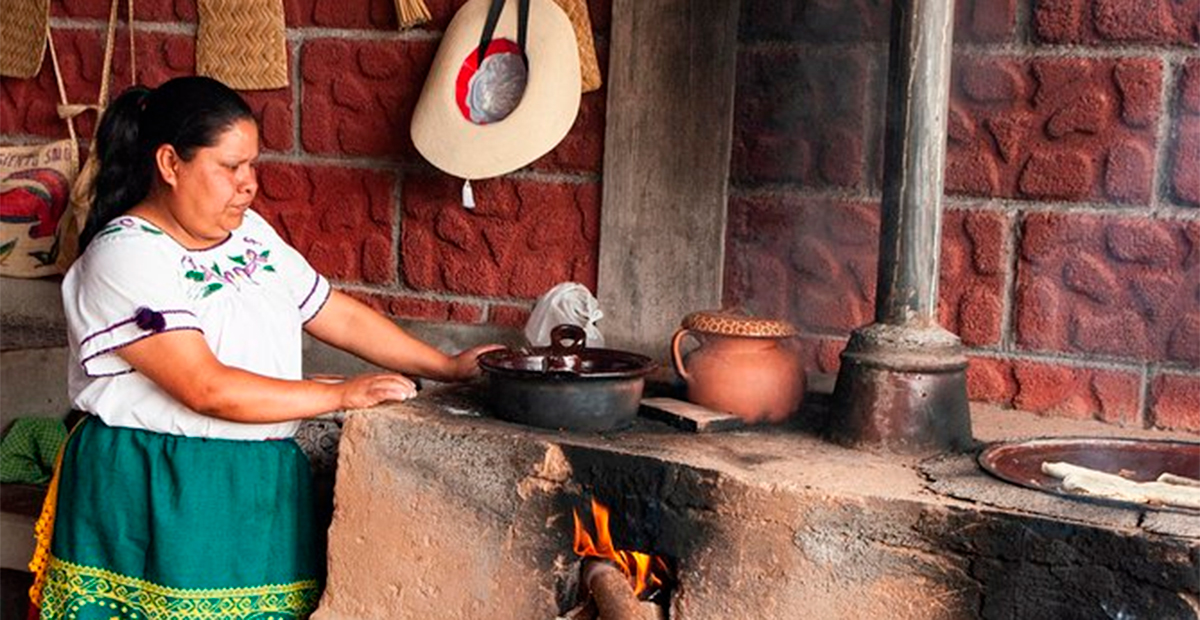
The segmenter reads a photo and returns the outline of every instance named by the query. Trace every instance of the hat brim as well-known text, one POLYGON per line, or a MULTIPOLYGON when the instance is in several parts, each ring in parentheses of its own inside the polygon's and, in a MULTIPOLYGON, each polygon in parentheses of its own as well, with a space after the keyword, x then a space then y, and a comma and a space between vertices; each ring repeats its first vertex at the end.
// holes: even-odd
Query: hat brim
MULTIPOLYGON (((531 0, 526 45, 528 80, 520 103, 507 117, 489 124, 476 124, 464 117, 456 102, 456 79, 465 59, 477 50, 490 0, 471 0, 458 11, 448 27, 437 52, 413 115, 411 134, 416 149, 434 166, 461 178, 478 179, 497 176, 521 168, 553 149, 569 131, 578 113, 581 91, 581 74, 574 30, 567 15, 551 0, 531 0)), ((516 0, 506 2, 492 38, 517 40, 517 4, 516 0)))

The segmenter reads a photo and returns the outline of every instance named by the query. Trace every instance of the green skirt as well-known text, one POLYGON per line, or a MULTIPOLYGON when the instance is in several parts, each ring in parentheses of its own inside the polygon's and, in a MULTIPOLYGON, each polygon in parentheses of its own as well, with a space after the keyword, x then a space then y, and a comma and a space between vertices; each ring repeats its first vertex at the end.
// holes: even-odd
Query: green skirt
POLYGON ((40 607, 42 619, 104 620, 291 619, 306 617, 317 607, 325 555, 315 526, 309 462, 293 440, 243 441, 192 438, 110 426, 90 417, 71 435, 62 458, 50 550, 40 607))

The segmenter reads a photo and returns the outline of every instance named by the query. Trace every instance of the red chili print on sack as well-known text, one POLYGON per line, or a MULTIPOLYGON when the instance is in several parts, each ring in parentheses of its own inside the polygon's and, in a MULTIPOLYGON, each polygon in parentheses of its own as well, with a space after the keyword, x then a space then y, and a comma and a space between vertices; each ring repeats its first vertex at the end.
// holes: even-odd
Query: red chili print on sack
POLYGON ((54 234, 60 218, 67 208, 70 188, 67 178, 57 170, 48 168, 19 170, 4 178, 0 183, 0 222, 17 224, 26 223, 34 223, 29 232, 31 238, 44 238, 54 234))

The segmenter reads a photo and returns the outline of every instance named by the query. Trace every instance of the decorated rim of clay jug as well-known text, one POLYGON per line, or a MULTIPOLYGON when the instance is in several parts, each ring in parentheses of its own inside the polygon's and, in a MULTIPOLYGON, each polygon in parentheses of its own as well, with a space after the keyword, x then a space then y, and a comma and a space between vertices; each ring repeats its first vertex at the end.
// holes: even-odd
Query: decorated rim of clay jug
POLYGON ((728 336, 766 338, 779 338, 796 336, 798 332, 792 324, 783 320, 753 317, 734 311, 696 311, 685 316, 681 324, 683 328, 703 333, 728 336))

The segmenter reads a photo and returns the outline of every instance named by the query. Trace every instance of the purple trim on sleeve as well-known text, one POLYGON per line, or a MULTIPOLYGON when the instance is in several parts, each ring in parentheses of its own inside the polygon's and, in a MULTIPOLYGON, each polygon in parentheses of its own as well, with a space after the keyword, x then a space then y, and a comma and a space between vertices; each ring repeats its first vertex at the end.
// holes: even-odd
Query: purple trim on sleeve
POLYGON ((146 331, 153 331, 158 332, 163 330, 166 326, 166 322, 163 314, 155 311, 143 306, 138 309, 134 317, 137 327, 146 331))
POLYGON ((316 310, 306 319, 302 322, 302 326, 306 324, 318 316, 321 311, 331 297, 333 291, 332 286, 327 287, 325 297, 317 306, 316 310))
MULTIPOLYGON (((137 316, 136 313, 133 317, 120 321, 87 336, 81 340, 79 346, 81 348, 89 341, 96 337, 112 331, 127 324, 136 322, 137 316)), ((158 314, 187 314, 198 319, 194 313, 188 310, 163 310, 158 314)))
POLYGON ((310 290, 302 302, 298 306, 299 309, 303 309, 308 302, 316 291, 321 281, 321 277, 318 272, 315 277, 314 282, 310 290))
POLYGON ((80 365, 84 367, 85 372, 89 377, 96 376, 107 376, 105 375, 92 375, 86 371, 86 364, 90 361, 104 355, 139 341, 153 335, 167 332, 189 330, 197 331, 203 334, 203 329, 196 326, 178 326, 164 329, 160 331, 147 333, 142 334, 130 340, 117 345, 112 346, 92 354, 80 361, 80 365))
POLYGON ((93 374, 88 373, 85 367, 85 375, 90 378, 109 378, 133 373, 137 371, 132 368, 128 368, 128 369, 111 373, 93 374))

